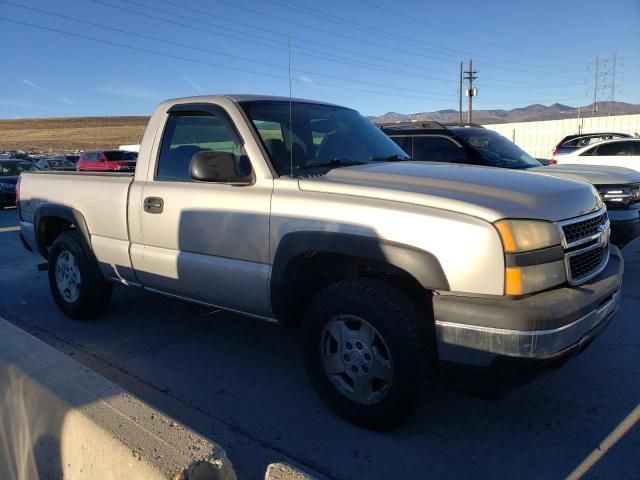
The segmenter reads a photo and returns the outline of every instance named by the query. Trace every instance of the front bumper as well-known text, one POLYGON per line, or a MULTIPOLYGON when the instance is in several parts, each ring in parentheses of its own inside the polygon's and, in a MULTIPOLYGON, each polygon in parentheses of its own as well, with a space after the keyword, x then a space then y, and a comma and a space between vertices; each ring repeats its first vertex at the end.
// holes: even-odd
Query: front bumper
POLYGON ((611 242, 618 247, 622 247, 636 238, 640 235, 640 205, 634 205, 634 208, 624 209, 619 210, 613 209, 608 210, 608 214, 611 224, 611 242))
POLYGON ((609 263, 603 272, 586 283, 573 287, 564 287, 521 298, 491 298, 454 295, 434 295, 434 312, 440 361, 479 367, 492 365, 498 357, 514 359, 543 360, 559 356, 581 345, 611 319, 617 308, 620 300, 624 263, 620 251, 612 245, 609 263))

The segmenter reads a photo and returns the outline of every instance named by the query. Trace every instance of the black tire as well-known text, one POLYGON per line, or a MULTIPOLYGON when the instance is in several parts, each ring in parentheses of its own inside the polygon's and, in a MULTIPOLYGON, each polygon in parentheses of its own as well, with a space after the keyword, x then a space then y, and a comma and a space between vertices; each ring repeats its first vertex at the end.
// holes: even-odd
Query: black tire
MULTIPOLYGON (((313 385, 323 400, 339 415, 353 423, 370 429, 381 430, 392 428, 401 424, 427 399, 438 382, 438 372, 433 315, 425 315, 424 310, 408 296, 393 286, 375 279, 357 278, 341 281, 326 288, 317 294, 306 311, 304 322, 304 347, 305 367, 313 385), (392 360, 389 370, 393 372, 392 378, 383 397, 370 404, 355 401, 336 386, 336 374, 330 379, 325 372, 324 362, 327 337, 334 344, 332 348, 342 357, 346 350, 340 348, 326 329, 332 319, 359 317, 375 328, 384 342, 392 360)), ((339 373, 342 379, 346 374, 339 373)), ((379 381, 374 379, 367 382, 379 381)))
POLYGON ((56 304, 61 311, 71 318, 85 320, 93 318, 104 312, 107 308, 112 295, 112 284, 105 279, 93 254, 80 234, 75 231, 69 231, 61 234, 56 238, 49 252, 49 264, 48 275, 51 293, 56 304), (65 252, 71 253, 78 267, 80 279, 77 298, 69 299, 60 291, 56 278, 56 270, 62 254, 66 256, 65 252))

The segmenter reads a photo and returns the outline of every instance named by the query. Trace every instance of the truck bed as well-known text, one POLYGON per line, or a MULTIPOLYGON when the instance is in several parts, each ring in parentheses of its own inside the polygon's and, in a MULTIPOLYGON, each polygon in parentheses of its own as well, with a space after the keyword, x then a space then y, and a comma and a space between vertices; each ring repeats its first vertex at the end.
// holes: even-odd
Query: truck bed
POLYGON ((21 224, 30 244, 35 245, 35 236, 34 227, 36 210, 44 204, 70 207, 81 213, 91 235, 91 242, 94 250, 102 258, 118 257, 119 262, 128 261, 128 249, 129 241, 127 221, 128 193, 134 174, 97 172, 93 173, 63 172, 23 172, 20 180, 21 224))

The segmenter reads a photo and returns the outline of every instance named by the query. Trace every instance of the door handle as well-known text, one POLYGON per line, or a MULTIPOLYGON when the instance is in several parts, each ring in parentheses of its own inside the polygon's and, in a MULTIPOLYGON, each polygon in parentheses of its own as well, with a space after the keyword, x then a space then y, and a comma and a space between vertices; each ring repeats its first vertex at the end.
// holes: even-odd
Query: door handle
POLYGON ((164 202, 162 198, 158 197, 148 197, 144 199, 144 211, 148 213, 158 214, 163 212, 163 208, 164 202))

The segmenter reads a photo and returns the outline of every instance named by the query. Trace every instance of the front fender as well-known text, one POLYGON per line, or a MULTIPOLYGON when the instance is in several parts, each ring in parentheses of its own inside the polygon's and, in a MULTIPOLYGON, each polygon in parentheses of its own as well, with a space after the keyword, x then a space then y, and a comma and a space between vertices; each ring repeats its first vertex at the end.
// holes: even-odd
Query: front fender
POLYGON ((390 265, 405 272, 415 279, 423 288, 431 290, 450 290, 446 276, 437 258, 430 253, 410 246, 377 238, 345 233, 305 231, 289 233, 283 236, 277 247, 272 268, 270 284, 272 309, 276 312, 281 312, 286 284, 287 269, 295 259, 307 254, 317 252, 343 255, 348 257, 390 265))

